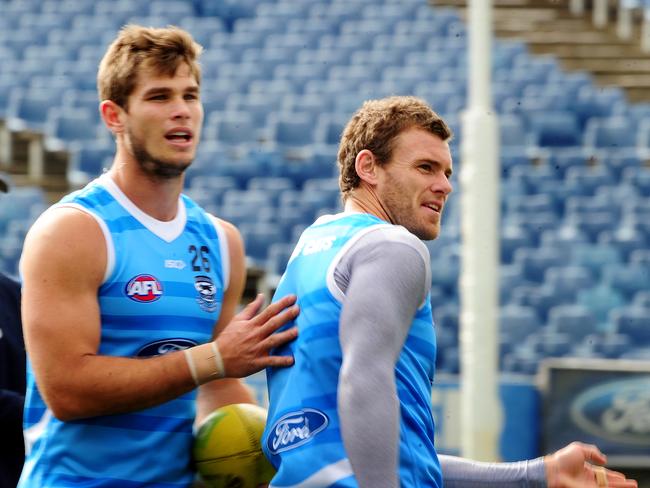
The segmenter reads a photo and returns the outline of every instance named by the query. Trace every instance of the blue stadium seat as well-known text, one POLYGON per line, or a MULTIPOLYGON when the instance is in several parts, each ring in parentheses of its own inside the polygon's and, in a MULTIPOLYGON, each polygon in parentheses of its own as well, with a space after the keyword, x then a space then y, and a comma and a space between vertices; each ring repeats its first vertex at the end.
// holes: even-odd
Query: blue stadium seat
POLYGON ((246 18, 255 16, 255 11, 258 0, 222 0, 218 2, 211 0, 197 0, 197 10, 201 16, 215 16, 222 19, 228 30, 232 30, 234 25, 238 19, 246 18))
POLYGON ((99 139, 85 143, 74 144, 70 148, 70 164, 68 172, 70 178, 80 182, 87 182, 99 176, 112 165, 113 160, 115 153, 115 145, 107 139, 99 139))
POLYGON ((626 104, 625 94, 621 88, 612 86, 606 87, 600 87, 590 83, 580 87, 572 101, 570 108, 578 116, 580 123, 580 127, 584 129, 590 119, 595 118, 606 118, 612 115, 622 106, 626 104))
POLYGON ((647 309, 650 314, 650 290, 642 290, 635 293, 632 301, 632 305, 647 309))
POLYGON ((283 235, 276 224, 269 222, 258 222, 254 223, 242 223, 239 227, 245 246, 246 256, 252 260, 252 263, 264 269, 267 260, 269 248, 272 244, 279 244, 287 242, 287 236, 283 235))
POLYGON ((631 252, 629 258, 629 264, 634 265, 639 265, 643 266, 650 267, 650 249, 639 249, 631 252))
POLYGON ((282 97, 282 104, 278 111, 279 112, 304 112, 310 114, 310 117, 315 121, 320 115, 332 108, 334 97, 323 94, 305 93, 301 94, 287 94, 282 97))
POLYGON ((585 244, 577 243, 572 249, 570 255, 570 259, 573 264, 588 267, 597 279, 601 278, 602 270, 607 267, 617 267, 622 265, 623 261, 622 254, 619 249, 613 246, 604 244, 584 243, 585 244))
POLYGON ((576 303, 577 303, 589 309, 598 322, 598 330, 607 330, 611 329, 609 325, 609 314, 611 310, 623 306, 627 301, 621 292, 606 283, 595 282, 593 286, 585 288, 577 292, 576 303))
POLYGON ((226 111, 244 112, 248 113, 252 119, 254 125, 256 129, 260 130, 266 127, 266 123, 270 114, 275 111, 279 111, 284 100, 280 97, 270 97, 263 93, 254 93, 250 94, 236 93, 229 96, 226 100, 226 111))
MULTIPOLYGON (((191 33, 194 39, 206 49, 210 46, 211 38, 218 32, 226 32, 226 27, 223 21, 218 17, 213 16, 207 17, 197 16, 192 14, 182 17, 178 25, 191 33)), ((180 8, 190 8, 189 4, 184 2, 182 3, 188 7, 177 7, 180 8)), ((207 51, 202 54, 201 59, 203 63, 203 57, 207 51)))
POLYGON ((567 296, 570 301, 574 301, 578 293, 588 287, 593 283, 593 277, 590 270, 586 267, 571 265, 563 266, 552 266, 546 269, 544 276, 544 283, 558 292, 567 296))
POLYGON ((611 117, 594 117, 589 119, 584 130, 584 144, 587 148, 594 149, 602 149, 617 150, 621 148, 632 148, 636 146, 636 128, 629 119, 619 116, 613 116, 611 117))
POLYGON ((249 113, 241 111, 218 111, 216 110, 211 112, 203 130, 203 139, 217 141, 230 148, 237 148, 246 147, 258 143, 258 134, 252 117, 249 113))
POLYGON ((649 245, 647 237, 640 229, 636 228, 632 225, 621 224, 617 229, 614 225, 612 229, 605 230, 599 234, 598 242, 606 244, 610 244, 620 249, 624 259, 627 261, 632 253, 636 250, 648 249, 649 245))
POLYGON ((301 33, 294 32, 292 33, 285 32, 269 34, 264 41, 263 46, 266 48, 283 49, 290 53, 294 53, 300 49, 314 49, 318 47, 321 34, 318 32, 312 32, 306 31, 301 33))
POLYGON ((593 313, 586 307, 576 304, 571 304, 567 305, 561 305, 553 307, 549 310, 548 319, 549 328, 553 331, 566 334, 570 337, 572 341, 578 341, 587 335, 596 332, 598 328, 597 320, 593 313))
POLYGON ((610 264, 603 267, 602 277, 603 282, 620 291, 627 300, 631 300, 636 292, 648 289, 650 289, 650 268, 636 264, 630 264, 624 263, 622 264, 610 264))
POLYGON ((556 331, 550 326, 546 326, 535 332, 527 338, 526 343, 530 345, 543 357, 563 357, 569 354, 573 348, 574 340, 570 333, 556 331))
POLYGON ((588 236, 577 227, 563 223, 563 224, 553 229, 549 229, 542 232, 539 237, 539 245, 543 247, 555 249, 558 253, 571 256, 576 245, 589 244, 588 236))
POLYGON ((267 176, 269 177, 257 176, 249 180, 247 188, 248 190, 261 191, 267 195, 271 201, 274 208, 278 206, 280 195, 286 191, 296 190, 296 185, 291 179, 284 177, 275 177, 267 176))
MULTIPOLYGON (((581 146, 563 146, 547 147, 547 162, 548 166, 556 170, 558 175, 562 177, 564 176, 569 168, 577 166, 581 167, 588 164, 592 155, 581 146)), ((580 137, 582 137, 582 131, 580 131, 580 137)))
POLYGON ((273 243, 268 247, 267 254, 267 258, 264 266, 266 273, 272 277, 278 278, 283 273, 285 269, 294 247, 294 243, 273 243))
POLYGON ((515 373, 532 376, 537 374, 540 361, 543 359, 543 355, 541 354, 535 349, 534 344, 525 343, 518 345, 511 351, 504 354, 501 359, 501 365, 502 371, 506 372, 515 373))
MULTIPOLYGON (((193 3, 180 0, 154 0, 149 3, 148 15, 153 16, 171 16, 175 18, 192 18, 196 13, 193 3)), ((194 36, 198 33, 192 32, 192 35, 194 36)))
POLYGON ((534 133, 531 133, 526 130, 526 126, 522 118, 513 114, 504 114, 499 117, 499 125, 501 145, 506 147, 511 146, 523 146, 527 147, 538 144, 534 133))
POLYGON ((6 113, 8 126, 12 130, 23 130, 27 129, 38 130, 43 130, 50 109, 58 106, 60 100, 52 96, 51 92, 46 89, 34 89, 30 90, 12 90, 6 113))
POLYGON ((277 63, 272 76, 277 79, 288 79, 301 84, 305 84, 313 80, 320 80, 324 79, 329 68, 327 64, 304 61, 306 62, 286 63, 277 63))
POLYGON ((300 64, 303 63, 318 63, 328 67, 333 65, 342 64, 346 64, 350 61, 351 53, 350 51, 342 50, 333 50, 321 48, 313 48, 311 49, 300 49, 296 54, 296 63, 300 64))
POLYGON ((270 115, 267 122, 268 130, 267 134, 270 142, 278 146, 289 159, 305 159, 309 145, 314 142, 314 120, 313 116, 306 112, 277 112, 270 115))
POLYGON ((227 191, 238 189, 237 182, 235 178, 227 176, 205 175, 198 178, 192 178, 187 189, 187 194, 195 199, 199 196, 203 198, 207 197, 212 204, 218 206, 223 203, 223 196, 227 191))
POLYGON ((542 322, 547 322, 549 311, 554 307, 569 304, 568 298, 549 286, 544 284, 540 285, 535 284, 531 285, 524 285, 516 286, 511 292, 510 302, 517 304, 533 307, 537 312, 542 322))
POLYGON ((544 147, 554 147, 579 146, 582 142, 582 133, 579 127, 577 118, 573 113, 568 110, 549 110, 537 112, 531 117, 531 113, 526 114, 529 126, 536 135, 537 144, 544 147))
POLYGON ((513 345, 521 343, 530 335, 538 331, 541 326, 541 322, 534 307, 514 304, 506 304, 499 309, 499 329, 500 343, 513 345))
POLYGON ((632 342, 629 336, 624 334, 620 334, 615 332, 609 332, 600 336, 596 342, 596 350, 604 357, 614 359, 619 358, 632 348, 632 342))
POLYGON ((347 114, 332 112, 322 113, 317 119, 314 136, 314 142, 326 145, 338 146, 343 130, 349 118, 347 114))
POLYGON ((520 226, 510 225, 504 225, 500 234, 500 254, 502 263, 512 263, 513 261, 515 251, 520 248, 525 247, 530 247, 534 245, 534 241, 529 231, 520 226))
POLYGON ((621 178, 621 183, 628 183, 638 190, 640 194, 646 197, 650 197, 650 169, 649 169, 640 165, 639 166, 626 168, 622 173, 621 178))
POLYGON ((595 195, 599 187, 611 186, 616 181, 613 174, 610 169, 603 165, 595 166, 573 166, 567 169, 565 175, 565 181, 583 195, 595 195))
POLYGON ((646 347, 650 346, 650 316, 648 309, 634 306, 625 306, 611 311, 611 319, 614 324, 616 332, 623 335, 628 336, 633 344, 646 347))
POLYGON ((300 85, 291 80, 285 79, 273 79, 269 80, 254 80, 249 84, 248 92, 252 94, 257 93, 263 94, 270 98, 277 97, 281 97, 288 94, 295 93, 302 93, 300 85))
POLYGON ((50 110, 44 127, 44 131, 47 136, 57 139, 67 145, 71 145, 75 143, 96 142, 98 138, 99 130, 104 132, 104 128, 99 123, 97 112, 92 112, 85 108, 79 107, 63 109, 60 107, 55 110, 50 110))
POLYGON ((499 267, 499 300, 502 305, 511 304, 516 304, 512 296, 512 292, 515 288, 520 287, 530 286, 532 285, 524 276, 520 265, 516 264, 501 263, 499 267))

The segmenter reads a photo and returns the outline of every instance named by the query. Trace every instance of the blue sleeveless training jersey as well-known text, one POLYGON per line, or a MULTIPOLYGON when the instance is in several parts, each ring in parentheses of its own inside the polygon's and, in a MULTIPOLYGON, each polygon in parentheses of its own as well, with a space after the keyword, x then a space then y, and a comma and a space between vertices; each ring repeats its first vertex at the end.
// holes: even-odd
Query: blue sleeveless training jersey
MULTIPOLYGON (((179 215, 172 225, 171 234, 163 229, 167 223, 158 222, 143 214, 128 200, 106 175, 64 199, 60 203, 84 209, 98 220, 107 241, 108 263, 105 280, 98 292, 101 316, 101 339, 98 354, 138 358, 144 358, 190 347, 210 340, 214 325, 219 315, 228 276, 227 244, 219 226, 189 198, 182 196, 179 202, 179 215)), ((191 467, 192 426, 195 414, 195 391, 168 402, 142 411, 63 422, 53 417, 40 395, 32 369, 28 366, 28 385, 24 418, 25 435, 28 453, 19 488, 74 487, 189 487, 194 477, 191 467)))
MULTIPOLYGON (((299 330, 298 338, 280 350, 281 354, 292 354, 296 360, 294 366, 284 369, 271 368, 267 370, 270 409, 262 444, 265 453, 277 469, 271 487, 357 487, 342 441, 337 410, 338 377, 342 361, 338 324, 342 306, 335 291, 333 271, 345 251, 362 235, 388 223, 368 214, 340 214, 319 219, 301 235, 274 296, 279 297, 292 293, 297 295, 300 313, 295 322, 299 330)), ((435 366, 436 345, 430 303, 428 298, 422 307, 417 311, 395 369, 397 392, 400 404, 399 478, 402 487, 442 487, 440 465, 433 445, 434 425, 431 409, 431 388, 435 366)))

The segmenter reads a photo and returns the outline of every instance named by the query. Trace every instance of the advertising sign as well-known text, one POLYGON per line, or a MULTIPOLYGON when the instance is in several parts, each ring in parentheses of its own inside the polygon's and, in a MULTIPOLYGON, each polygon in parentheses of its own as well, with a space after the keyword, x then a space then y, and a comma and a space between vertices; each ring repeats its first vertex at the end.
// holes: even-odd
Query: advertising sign
POLYGON ((608 457, 608 464, 621 467, 650 467, 650 361, 592 359, 548 359, 542 363, 540 373, 543 408, 543 426, 542 431, 543 451, 551 452, 575 440, 596 444, 608 457))

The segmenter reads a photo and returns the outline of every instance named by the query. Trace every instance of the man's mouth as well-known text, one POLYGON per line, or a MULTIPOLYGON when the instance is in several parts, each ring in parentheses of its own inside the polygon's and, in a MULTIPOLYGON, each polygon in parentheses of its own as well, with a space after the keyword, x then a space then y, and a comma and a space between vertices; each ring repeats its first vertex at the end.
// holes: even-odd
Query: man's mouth
POLYGON ((175 142, 189 142, 192 140, 192 136, 191 132, 187 131, 174 131, 166 134, 165 137, 167 140, 175 142))
POLYGON ((440 213, 442 209, 442 205, 435 203, 425 203, 421 206, 423 206, 430 209, 436 213, 440 213))

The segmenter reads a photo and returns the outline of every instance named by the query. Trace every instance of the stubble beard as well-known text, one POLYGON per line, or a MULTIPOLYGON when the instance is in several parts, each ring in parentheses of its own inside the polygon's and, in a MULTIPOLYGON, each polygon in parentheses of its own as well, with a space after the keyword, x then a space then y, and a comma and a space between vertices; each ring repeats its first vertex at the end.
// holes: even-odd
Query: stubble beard
POLYGON ((167 161, 153 156, 146 148, 144 143, 131 132, 129 135, 133 156, 141 170, 147 175, 158 180, 168 180, 180 177, 190 165, 191 161, 184 163, 167 161))
POLYGON ((394 223, 404 227, 410 232, 420 239, 426 241, 434 240, 438 237, 440 230, 440 225, 427 224, 419 220, 413 209, 409 204, 409 201, 403 196, 409 193, 397 182, 394 180, 387 190, 383 197, 384 205, 388 211, 394 223))

